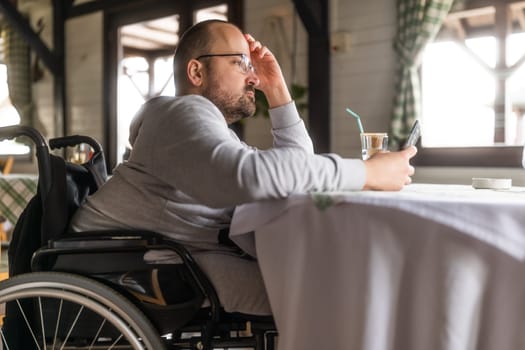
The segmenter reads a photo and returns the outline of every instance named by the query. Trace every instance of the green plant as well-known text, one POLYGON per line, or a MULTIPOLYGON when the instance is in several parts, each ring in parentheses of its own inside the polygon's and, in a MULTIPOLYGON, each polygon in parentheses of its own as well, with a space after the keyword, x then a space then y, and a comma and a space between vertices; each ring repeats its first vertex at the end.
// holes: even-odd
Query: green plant
MULTIPOLYGON (((293 99, 300 114, 301 115, 307 110, 308 104, 306 99, 308 90, 307 87, 297 84, 293 83, 290 88, 290 93, 293 99)), ((260 90, 256 90, 255 94, 256 104, 256 109, 255 116, 261 115, 265 117, 269 117, 268 110, 269 106, 265 96, 260 90)))

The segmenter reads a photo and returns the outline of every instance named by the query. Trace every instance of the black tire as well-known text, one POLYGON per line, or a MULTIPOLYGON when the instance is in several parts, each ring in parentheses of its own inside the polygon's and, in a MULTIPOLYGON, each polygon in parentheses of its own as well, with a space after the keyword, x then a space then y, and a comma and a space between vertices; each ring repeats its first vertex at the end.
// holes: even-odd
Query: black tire
POLYGON ((0 282, 0 307, 5 315, 1 333, 3 350, 30 349, 116 349, 164 350, 162 339, 145 315, 132 303, 110 288, 92 279, 67 273, 47 272, 38 272, 16 276, 0 282))

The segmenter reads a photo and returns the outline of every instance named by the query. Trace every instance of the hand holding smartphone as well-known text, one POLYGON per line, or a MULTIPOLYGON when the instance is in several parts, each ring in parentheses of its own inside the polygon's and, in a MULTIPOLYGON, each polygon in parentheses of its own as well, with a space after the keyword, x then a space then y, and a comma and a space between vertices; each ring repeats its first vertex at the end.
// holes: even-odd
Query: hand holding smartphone
POLYGON ((421 133, 420 127, 419 120, 416 120, 413 125, 410 132, 409 136, 406 141, 403 147, 403 149, 416 145, 420 137, 421 133))

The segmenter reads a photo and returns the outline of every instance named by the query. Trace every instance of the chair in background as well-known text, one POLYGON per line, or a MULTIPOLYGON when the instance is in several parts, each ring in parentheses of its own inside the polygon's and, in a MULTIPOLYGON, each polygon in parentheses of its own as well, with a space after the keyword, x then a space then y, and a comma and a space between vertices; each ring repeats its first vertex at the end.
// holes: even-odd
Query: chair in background
POLYGON ((13 166, 14 161, 14 157, 13 156, 9 156, 5 159, 0 159, 0 170, 2 174, 2 175, 6 175, 10 174, 11 171, 13 166))

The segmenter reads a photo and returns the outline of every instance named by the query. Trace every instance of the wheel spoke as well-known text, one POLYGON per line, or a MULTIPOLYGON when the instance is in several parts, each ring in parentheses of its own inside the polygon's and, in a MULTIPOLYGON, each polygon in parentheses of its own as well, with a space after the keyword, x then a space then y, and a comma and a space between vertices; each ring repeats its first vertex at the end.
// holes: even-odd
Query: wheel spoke
POLYGON ((109 350, 113 349, 123 336, 122 334, 121 334, 108 349, 109 350))
POLYGON ((69 338, 80 316, 84 308, 84 305, 82 305, 79 309, 79 311, 78 311, 74 321, 73 322, 66 337, 65 337, 64 341, 60 350, 63 350, 65 345, 66 345, 69 338))
POLYGON ((31 326, 23 309, 21 305, 19 300, 17 298, 16 302, 20 311, 29 330, 30 331, 34 341, 39 350, 41 350, 41 349, 40 345, 39 345, 35 335, 31 326))
POLYGON ((93 347, 95 343, 99 337, 100 334, 106 322, 106 319, 103 319, 99 328, 97 331, 97 332, 93 338, 92 343, 90 345, 88 350, 91 350, 93 347))
POLYGON ((6 348, 6 350, 10 350, 9 346, 5 338, 4 334, 3 329, 0 328, 0 333, 2 341, 2 344, 4 344, 6 348))
POLYGON ((63 299, 60 299, 59 309, 55 326, 55 330, 53 340, 53 345, 52 349, 54 350, 55 348, 58 334, 59 326, 61 318, 62 313, 63 299))
POLYGON ((47 343, 45 334, 44 323, 42 306, 42 302, 41 297, 38 297, 39 312, 40 316, 40 321, 41 325, 42 335, 44 350, 47 350, 47 343))

